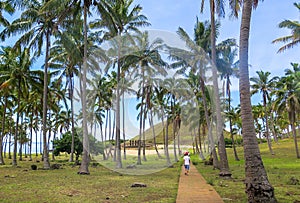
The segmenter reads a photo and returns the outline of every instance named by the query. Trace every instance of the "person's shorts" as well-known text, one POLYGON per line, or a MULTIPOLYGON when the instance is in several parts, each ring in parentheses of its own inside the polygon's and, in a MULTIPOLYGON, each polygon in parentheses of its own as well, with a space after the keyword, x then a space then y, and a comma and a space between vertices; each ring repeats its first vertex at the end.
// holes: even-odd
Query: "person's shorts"
POLYGON ((188 170, 190 169, 190 165, 184 165, 185 169, 188 170))

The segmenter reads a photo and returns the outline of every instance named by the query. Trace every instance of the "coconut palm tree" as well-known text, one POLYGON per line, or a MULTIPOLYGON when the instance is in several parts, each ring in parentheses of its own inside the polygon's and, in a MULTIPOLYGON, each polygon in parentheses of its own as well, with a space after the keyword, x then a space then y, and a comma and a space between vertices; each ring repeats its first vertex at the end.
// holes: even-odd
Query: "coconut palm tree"
MULTIPOLYGON (((135 78, 140 78, 139 84, 140 88, 138 93, 138 97, 141 98, 141 102, 139 106, 140 110, 139 118, 140 120, 140 134, 138 155, 138 159, 137 163, 141 165, 140 153, 141 147, 140 145, 142 141, 142 133, 144 136, 144 132, 142 129, 143 123, 146 119, 146 114, 151 110, 150 101, 152 88, 156 77, 161 76, 165 76, 166 72, 165 68, 167 64, 162 58, 160 51, 163 49, 163 42, 161 39, 157 38, 150 42, 148 32, 144 32, 133 36, 133 39, 135 39, 135 46, 132 51, 125 56, 122 60, 124 61, 124 67, 132 66, 131 67, 135 68, 131 71, 135 78)), ((145 140, 143 140, 143 147, 144 161, 145 159, 145 140)))
MULTIPOLYGON (((272 41, 272 43, 278 43, 283 42, 281 43, 286 43, 285 45, 279 48, 278 53, 286 51, 286 50, 294 47, 294 46, 299 44, 300 40, 300 25, 299 21, 285 20, 280 23, 279 24, 279 28, 286 28, 290 29, 291 33, 290 35, 278 38, 272 41)), ((296 3, 296 1, 293 5, 300 11, 300 3, 296 3)))
POLYGON ((167 166, 171 166, 171 164, 169 152, 169 147, 168 140, 169 142, 168 131, 168 120, 165 125, 166 109, 167 104, 166 106, 167 101, 165 95, 166 95, 168 91, 164 86, 163 84, 160 84, 156 86, 154 91, 156 96, 155 99, 155 104, 160 108, 158 112, 158 117, 160 117, 162 122, 162 130, 164 145, 164 150, 166 158, 166 162, 167 166))
MULTIPOLYGON (((208 72, 206 67, 208 66, 209 62, 209 58, 204 50, 190 38, 186 32, 180 27, 177 32, 179 36, 185 43, 188 46, 189 50, 184 50, 172 47, 168 47, 169 51, 170 58, 174 61, 170 66, 174 68, 180 68, 176 71, 183 74, 188 71, 193 73, 197 73, 199 77, 200 86, 200 90, 202 95, 206 95, 205 92, 206 87, 205 86, 207 82, 207 76, 208 72)), ((204 106, 205 114, 205 119, 207 123, 208 131, 208 136, 211 150, 213 158, 213 162, 214 168, 219 168, 218 158, 215 147, 215 141, 213 137, 212 128, 211 115, 208 110, 208 104, 206 99, 202 100, 204 106)), ((201 34, 206 33, 204 29, 201 34)))
MULTIPOLYGON (((233 76, 238 76, 238 67, 237 69, 238 62, 234 62, 236 55, 237 57, 237 48, 236 40, 234 39, 228 39, 224 41, 223 41, 217 45, 217 56, 218 54, 217 63, 217 67, 218 69, 221 73, 221 79, 224 79, 223 88, 223 93, 227 92, 226 93, 227 99, 228 104, 227 109, 228 112, 232 112, 231 101, 231 79, 229 79, 233 76), (224 90, 224 86, 225 88, 227 90, 224 90)), ((230 133, 234 152, 235 160, 239 160, 236 149, 233 133, 232 121, 232 117, 230 116, 228 117, 229 121, 230 133)))
POLYGON ((258 0, 243 0, 242 16, 241 23, 240 31, 239 54, 239 74, 240 78, 239 83, 240 94, 241 110, 242 127, 243 137, 244 155, 245 161, 245 171, 246 175, 245 179, 246 191, 248 198, 248 202, 277 202, 276 197, 275 199, 274 189, 270 183, 265 169, 263 163, 260 153, 257 140, 256 135, 253 118, 251 102, 250 83, 249 79, 248 60, 248 51, 250 28, 250 23, 252 11, 252 7, 256 8, 258 4, 258 0))
POLYGON ((275 94, 277 97, 275 101, 275 105, 279 111, 279 112, 284 113, 284 110, 288 112, 289 125, 290 124, 292 130, 294 141, 296 153, 296 158, 300 158, 296 133, 296 126, 297 114, 299 114, 300 108, 300 102, 299 97, 300 93, 299 89, 295 88, 300 82, 299 71, 300 73, 300 68, 299 64, 294 63, 290 64, 292 65, 293 69, 286 69, 285 72, 285 76, 281 78, 277 85, 276 89, 275 94))
MULTIPOLYGON (((216 43, 217 34, 216 33, 215 14, 216 14, 220 17, 224 17, 225 14, 224 9, 224 2, 222 1, 209 0, 210 4, 210 8, 211 36, 210 37, 211 41, 210 46, 211 48, 210 53, 212 69, 213 81, 214 95, 216 115, 217 129, 216 127, 218 142, 218 150, 220 158, 220 171, 219 175, 222 176, 231 176, 231 173, 229 169, 228 161, 225 146, 225 142, 223 132, 223 127, 224 125, 221 113, 221 105, 219 93, 218 78, 217 70, 216 66, 217 66, 216 43)), ((204 0, 202 0, 201 3, 201 12, 203 12, 204 4, 204 0)))
POLYGON ((22 33, 20 37, 15 44, 16 47, 21 46, 33 48, 37 53, 38 56, 40 56, 42 52, 43 45, 45 45, 45 52, 44 75, 43 105, 43 137, 44 145, 43 150, 44 166, 45 170, 50 168, 50 164, 48 158, 48 151, 46 143, 47 135, 47 129, 46 125, 47 117, 47 105, 48 69, 49 52, 51 44, 51 36, 57 33, 58 29, 58 25, 61 17, 61 13, 57 13, 55 9, 50 11, 43 8, 48 1, 27 1, 22 5, 24 8, 21 14, 20 18, 15 20, 0 33, 1 40, 5 40, 5 38, 18 34, 22 33))
POLYGON ((17 144, 19 129, 19 120, 21 113, 21 99, 27 97, 26 95, 28 94, 30 88, 36 88, 38 82, 40 82, 39 78, 40 72, 38 71, 30 71, 30 68, 35 59, 30 56, 30 49, 21 50, 21 47, 19 47, 15 50, 11 49, 13 48, 8 48, 12 53, 11 57, 13 57, 9 64, 10 68, 1 72, 1 78, 5 80, 0 86, 0 88, 11 88, 11 90, 15 90, 16 96, 16 125, 14 141, 14 147, 13 166, 17 165, 16 155, 17 151, 17 144))
POLYGON ((15 12, 15 8, 14 7, 9 0, 5 0, 7 1, 1 1, 0 4, 0 25, 6 26, 9 25, 9 21, 3 16, 3 11, 6 12, 11 15, 15 12))
POLYGON ((273 149, 272 148, 271 141, 269 133, 269 115, 267 107, 268 103, 271 99, 270 97, 270 93, 273 89, 274 85, 275 80, 276 82, 277 77, 270 78, 268 77, 272 74, 269 72, 265 72, 261 70, 262 71, 256 71, 258 77, 251 77, 250 80, 251 81, 253 82, 251 86, 252 90, 252 94, 254 94, 258 92, 261 92, 263 101, 264 111, 265 123, 266 137, 269 149, 271 154, 274 155, 273 149))
MULTIPOLYGON (((151 24, 147 22, 147 18, 141 14, 142 8, 140 5, 133 5, 133 0, 118 0, 114 1, 104 1, 98 4, 97 6, 101 19, 94 22, 94 27, 101 28, 105 28, 108 30, 104 34, 104 39, 109 39, 117 37, 117 41, 125 33, 129 31, 137 31, 138 27, 147 26, 151 24)), ((120 131, 120 87, 118 85, 116 93, 116 143, 117 157, 116 168, 122 168, 121 154, 120 131)), ((121 80, 121 63, 120 59, 121 55, 120 49, 117 55, 116 67, 117 69, 117 84, 119 85, 121 80)))

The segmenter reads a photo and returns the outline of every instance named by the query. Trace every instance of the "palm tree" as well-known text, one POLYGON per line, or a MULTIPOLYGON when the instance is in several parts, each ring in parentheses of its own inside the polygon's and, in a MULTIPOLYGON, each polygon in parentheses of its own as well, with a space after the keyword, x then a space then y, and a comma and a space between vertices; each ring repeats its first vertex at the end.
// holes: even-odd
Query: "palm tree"
POLYGON ((39 71, 30 71, 30 68, 35 58, 30 56, 30 49, 21 50, 21 47, 18 47, 15 51, 11 48, 7 48, 12 52, 12 61, 9 65, 10 69, 1 72, 1 78, 6 80, 1 84, 0 88, 10 88, 15 87, 16 99, 17 97, 16 104, 16 125, 14 141, 14 149, 13 162, 13 166, 17 165, 16 155, 17 151, 17 144, 19 129, 19 120, 21 113, 21 99, 28 94, 30 88, 36 88, 36 83, 40 82, 38 76, 41 75, 39 71))
POLYGON ((162 126, 163 132, 162 130, 163 136, 164 146, 164 150, 166 158, 166 162, 167 166, 171 166, 170 155, 169 157, 168 140, 169 140, 168 133, 168 120, 165 125, 165 115, 166 103, 167 103, 165 95, 166 95, 168 90, 162 84, 155 86, 155 94, 156 96, 155 101, 156 105, 160 108, 158 115, 161 119, 162 126))
MULTIPOLYGON (((224 41, 223 41, 217 45, 217 56, 218 54, 217 62, 217 66, 221 73, 221 79, 224 79, 223 87, 223 89, 225 85, 226 90, 222 92, 226 92, 227 100, 228 104, 227 108, 228 112, 232 112, 231 101, 231 82, 230 77, 234 76, 238 76, 237 72, 238 72, 237 66, 238 62, 234 62, 235 58, 237 55, 237 48, 236 40, 234 39, 228 39, 224 41)), ((239 160, 236 149, 233 133, 232 121, 232 117, 230 116, 228 117, 229 121, 230 133, 234 152, 235 160, 239 160)))
POLYGON ((58 69, 62 69, 62 72, 59 78, 60 81, 66 78, 65 88, 69 89, 68 90, 68 97, 70 101, 71 109, 71 118, 72 122, 71 125, 72 141, 70 157, 69 162, 74 162, 74 139, 75 134, 74 115, 74 78, 79 76, 82 55, 81 51, 82 43, 81 37, 82 39, 81 27, 77 25, 83 23, 81 22, 77 23, 74 23, 75 25, 65 28, 68 30, 63 32, 58 40, 54 42, 54 46, 51 49, 51 54, 50 58, 49 63, 50 68, 58 69))
POLYGON ((267 109, 267 105, 271 98, 270 97, 270 93, 272 90, 274 86, 274 81, 278 78, 276 77, 270 78, 268 77, 272 74, 269 72, 263 72, 262 70, 260 71, 256 71, 258 77, 254 77, 250 78, 250 81, 254 82, 253 83, 251 86, 252 90, 252 94, 254 94, 258 92, 259 90, 262 94, 264 110, 265 124, 266 124, 265 129, 266 127, 266 137, 269 149, 271 154, 274 155, 274 153, 272 149, 271 141, 269 133, 269 114, 267 109))
MULTIPOLYGON (((104 39, 110 39, 117 36, 117 41, 125 33, 129 31, 137 31, 138 27, 151 25, 147 22, 147 18, 143 15, 140 14, 143 8, 139 5, 133 5, 133 0, 117 0, 115 1, 102 2, 97 5, 97 8, 102 19, 94 23, 94 26, 100 28, 107 28, 108 30, 104 35, 104 39)), ((121 63, 120 59, 121 55, 120 49, 117 56, 117 83, 118 85, 116 93, 116 143, 117 157, 116 168, 122 168, 121 154, 120 131, 120 86, 119 86, 121 79, 121 63)))
POLYGON ((241 112, 243 139, 244 152, 245 164, 245 171, 246 175, 245 179, 246 191, 248 198, 248 202, 277 202, 276 197, 275 199, 274 189, 270 183, 267 176, 260 153, 256 136, 252 112, 249 75, 248 66, 248 49, 250 29, 250 23, 252 10, 253 6, 255 9, 259 0, 244 0, 243 3, 241 25, 240 29, 239 56, 239 67, 240 71, 239 74, 240 78, 239 83, 240 92, 241 112))
POLYGON ((300 72, 300 68, 299 64, 293 63, 291 64, 294 70, 286 69, 285 72, 285 76, 281 78, 277 85, 275 93, 277 97, 275 101, 275 105, 277 108, 279 112, 284 113, 284 110, 288 112, 289 125, 290 124, 292 130, 294 141, 296 153, 296 158, 300 158, 296 133, 296 127, 297 114, 300 110, 299 89, 296 88, 300 81, 299 72, 300 72))
MULTIPOLYGON (((210 42, 211 51, 210 53, 212 66, 213 82, 214 92, 214 96, 216 111, 217 130, 218 145, 220 160, 220 171, 219 175, 222 176, 231 176, 231 173, 229 169, 228 161, 225 146, 225 142, 223 132, 223 126, 224 124, 222 119, 221 110, 221 104, 219 95, 218 80, 217 70, 216 65, 217 65, 216 44, 216 37, 217 39, 216 31, 215 18, 215 14, 218 14, 219 17, 224 17, 225 14, 224 9, 223 1, 208 0, 210 1, 210 10, 211 32, 211 44, 210 42)), ((203 12, 204 2, 204 0, 202 0, 201 7, 201 12, 203 12)))
POLYGON ((33 56, 32 58, 29 53, 30 53, 29 49, 26 49, 22 52, 20 47, 16 50, 10 49, 13 53, 14 58, 14 62, 10 64, 10 69, 6 71, 3 71, 1 77, 7 79, 1 84, 0 88, 9 88, 16 87, 15 91, 17 100, 16 109, 17 107, 16 114, 16 128, 14 142, 14 148, 13 165, 16 166, 17 164, 16 156, 17 150, 17 141, 19 129, 19 120, 21 113, 21 98, 24 98, 28 92, 30 88, 37 88, 38 86, 37 84, 40 82, 39 77, 41 75, 40 71, 30 71, 30 68, 34 60, 35 60, 33 56))
MULTIPOLYGON (((280 43, 278 42, 286 43, 288 43, 279 48, 278 52, 282 52, 286 51, 286 50, 294 47, 294 46, 299 44, 300 40, 300 25, 299 21, 285 20, 280 23, 279 24, 279 28, 287 28, 291 30, 291 35, 286 36, 278 38, 272 41, 272 43, 280 43)), ((300 11, 300 3, 296 3, 296 1, 293 5, 300 11)))
POLYGON ((263 125, 265 123, 263 118, 264 116, 264 109, 263 104, 262 106, 259 102, 259 104, 252 107, 253 118, 254 120, 256 132, 259 136, 260 144, 262 144, 262 134, 263 130, 262 125, 259 121, 259 119, 263 119, 262 120, 263 125))
MULTIPOLYGON (((140 78, 139 84, 140 88, 138 97, 141 98, 141 102, 139 106, 140 110, 139 118, 140 120, 140 134, 138 155, 138 159, 137 163, 141 164, 140 154, 141 146, 140 147, 141 142, 142 134, 144 135, 144 131, 142 129, 143 123, 146 119, 147 112, 149 112, 151 108, 150 103, 150 96, 155 78, 159 76, 165 76, 166 74, 165 68, 167 65, 162 58, 160 52, 163 48, 163 42, 161 39, 157 38, 150 42, 148 32, 144 32, 133 36, 136 42, 135 46, 131 53, 128 53, 123 59, 125 63, 123 67, 127 67, 130 66, 136 68, 132 72, 136 78, 140 78)), ((145 159, 145 140, 143 140, 143 147, 144 161, 145 159)))
POLYGON ((7 1, 1 1, 0 4, 0 25, 6 26, 10 24, 9 23, 7 19, 3 16, 3 11, 4 11, 11 15, 15 12, 15 9, 9 0, 5 0, 7 1))
MULTIPOLYGON (((205 51, 195 42, 194 42, 182 28, 179 28, 177 32, 179 36, 185 43, 189 49, 188 51, 176 48, 169 47, 169 52, 170 58, 175 62, 170 66, 174 68, 179 68, 178 73, 184 73, 188 70, 193 73, 198 73, 200 86, 200 90, 202 95, 206 95, 205 91, 206 87, 205 86, 206 80, 206 76, 208 72, 206 68, 209 60, 207 55, 205 51)), ((218 158, 215 147, 215 142, 213 138, 212 129, 211 116, 209 112, 208 103, 206 99, 202 100, 204 107, 205 115, 205 119, 207 123, 208 131, 208 137, 213 158, 213 162, 214 168, 219 168, 218 158)), ((207 33, 203 29, 202 34, 207 33)))
POLYGON ((47 2, 45 1, 40 2, 36 1, 32 2, 31 1, 27 2, 26 0, 25 8, 20 17, 20 18, 14 21, 1 32, 0 36, 3 40, 7 37, 14 36, 12 35, 23 33, 20 38, 16 41, 15 46, 23 46, 30 47, 36 49, 37 55, 40 57, 44 41, 45 39, 45 53, 44 76, 43 105, 43 139, 44 145, 43 150, 44 168, 49 170, 50 164, 48 159, 47 138, 47 128, 46 124, 47 120, 47 106, 48 72, 48 68, 49 52, 51 44, 50 39, 58 30, 58 26, 61 15, 61 13, 57 14, 55 9, 50 11, 43 8, 47 2))

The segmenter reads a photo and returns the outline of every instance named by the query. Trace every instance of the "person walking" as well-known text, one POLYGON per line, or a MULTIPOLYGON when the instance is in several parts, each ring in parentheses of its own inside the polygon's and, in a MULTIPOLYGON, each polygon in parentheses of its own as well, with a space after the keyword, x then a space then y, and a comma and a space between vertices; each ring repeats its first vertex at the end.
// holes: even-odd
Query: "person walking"
POLYGON ((184 159, 185 174, 186 175, 188 175, 190 168, 190 159, 189 152, 185 152, 184 155, 183 159, 184 159))

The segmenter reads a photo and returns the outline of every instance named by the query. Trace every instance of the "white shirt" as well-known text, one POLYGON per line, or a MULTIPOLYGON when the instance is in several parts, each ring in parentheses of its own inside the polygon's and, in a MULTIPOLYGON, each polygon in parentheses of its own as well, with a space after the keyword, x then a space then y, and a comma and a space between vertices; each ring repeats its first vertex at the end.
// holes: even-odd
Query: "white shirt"
POLYGON ((183 157, 184 161, 184 165, 189 165, 190 163, 190 157, 187 155, 186 155, 183 157))

